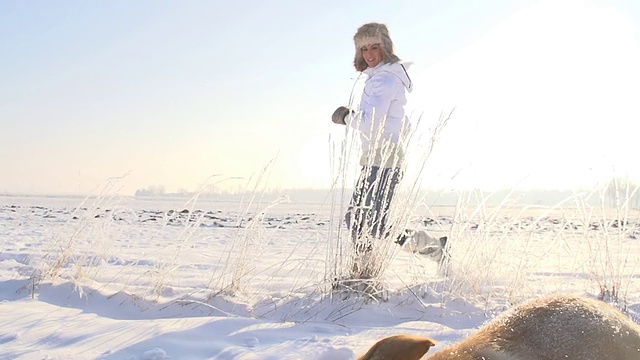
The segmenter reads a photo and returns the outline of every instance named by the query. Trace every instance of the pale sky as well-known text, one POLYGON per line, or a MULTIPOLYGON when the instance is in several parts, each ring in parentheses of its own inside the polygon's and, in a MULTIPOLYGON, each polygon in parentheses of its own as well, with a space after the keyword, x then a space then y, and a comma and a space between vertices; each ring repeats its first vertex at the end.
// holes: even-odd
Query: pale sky
MULTIPOLYGON (((406 111, 423 117, 417 133, 428 133, 441 112, 455 110, 429 158, 422 183, 430 187, 450 189, 515 187, 564 188, 596 185, 614 176, 640 180, 638 160, 640 125, 640 1, 570 0, 526 1, 495 0, 459 1, 169 1, 0 1, 0 193, 72 194, 87 193, 110 178, 125 175, 119 191, 125 195, 152 185, 164 185, 167 191, 194 190, 213 179, 240 177, 246 180, 226 180, 216 186, 236 187, 268 167, 270 188, 330 187, 330 163, 337 161, 329 149, 344 137, 343 130, 329 120, 334 108, 346 104, 357 74, 353 68, 353 35, 360 24, 373 21, 387 23, 399 57, 414 64, 409 71, 415 87, 406 111)), ((421 161, 415 150, 407 173, 421 161)))

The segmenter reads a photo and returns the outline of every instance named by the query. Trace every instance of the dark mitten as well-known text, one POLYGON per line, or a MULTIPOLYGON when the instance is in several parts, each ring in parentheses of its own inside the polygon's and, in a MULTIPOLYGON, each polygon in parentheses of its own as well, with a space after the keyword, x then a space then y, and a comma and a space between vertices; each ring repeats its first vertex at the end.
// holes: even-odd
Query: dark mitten
POLYGON ((346 125, 345 119, 348 114, 349 114, 351 110, 346 107, 342 106, 339 106, 334 112, 332 116, 332 122, 337 124, 346 125))

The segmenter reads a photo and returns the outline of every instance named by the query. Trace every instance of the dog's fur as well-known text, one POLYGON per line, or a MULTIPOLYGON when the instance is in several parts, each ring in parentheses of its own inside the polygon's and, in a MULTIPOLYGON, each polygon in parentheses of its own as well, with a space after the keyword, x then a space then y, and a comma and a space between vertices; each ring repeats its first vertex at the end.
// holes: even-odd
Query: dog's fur
MULTIPOLYGON (((640 360, 640 327, 615 307, 595 299, 570 295, 556 295, 532 301, 516 307, 483 327, 475 334, 442 350, 427 359, 436 360, 542 360, 566 359, 595 360, 640 360)), ((421 347, 425 352, 415 352, 416 337, 400 335, 381 340, 359 360, 403 359, 408 360, 419 360, 430 347, 421 347), (409 344, 405 349, 404 343, 409 344)), ((424 342, 433 340, 426 338, 419 338, 424 342)))
POLYGON ((420 359, 429 349, 431 347, 435 345, 434 341, 426 337, 407 335, 397 335, 383 339, 372 346, 367 353, 359 357, 358 360, 399 360, 420 359))
POLYGON ((447 249, 447 237, 445 236, 439 238, 435 237, 423 230, 405 229, 395 242, 404 248, 404 250, 414 253, 418 253, 424 255, 433 260, 440 263, 450 258, 447 249))

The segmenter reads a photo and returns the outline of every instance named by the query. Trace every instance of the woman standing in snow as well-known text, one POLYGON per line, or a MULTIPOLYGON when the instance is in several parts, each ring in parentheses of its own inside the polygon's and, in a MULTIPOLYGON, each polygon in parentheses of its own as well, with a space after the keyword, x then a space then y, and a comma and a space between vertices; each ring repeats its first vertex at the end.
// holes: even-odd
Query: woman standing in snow
MULTIPOLYGON (((355 111, 343 106, 336 109, 332 116, 333 123, 347 125, 359 131, 362 143, 361 170, 345 219, 355 245, 356 254, 359 258, 370 251, 372 246, 371 238, 384 238, 389 235, 388 216, 391 201, 401 177, 401 166, 404 155, 401 143, 401 136, 408 127, 408 122, 405 118, 406 93, 412 91, 412 84, 405 67, 394 53, 393 45, 386 25, 377 23, 369 23, 361 26, 354 35, 355 51, 354 66, 356 70, 368 75, 362 95, 359 110, 355 111)), ((363 275, 361 270, 356 270, 363 275)))

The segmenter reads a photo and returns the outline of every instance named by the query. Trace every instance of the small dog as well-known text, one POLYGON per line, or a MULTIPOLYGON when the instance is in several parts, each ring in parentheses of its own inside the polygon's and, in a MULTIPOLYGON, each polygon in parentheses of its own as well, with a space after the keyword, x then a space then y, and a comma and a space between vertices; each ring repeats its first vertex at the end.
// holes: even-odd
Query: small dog
POLYGON ((406 229, 398 238, 395 242, 396 243, 403 247, 403 249, 412 253, 418 253, 426 256, 432 260, 441 263, 444 261, 449 259, 449 254, 447 248, 447 238, 446 236, 438 238, 431 235, 423 230, 406 229))
MULTIPOLYGON (((517 307, 490 322, 473 335, 440 351, 428 358, 434 360, 529 360, 552 359, 609 360, 640 360, 640 326, 616 308, 604 302, 590 298, 571 295, 555 295, 528 302, 517 307)), ((374 360, 391 359, 420 360, 435 342, 425 337, 406 335, 396 335, 379 341, 364 355, 357 360, 374 360)))

